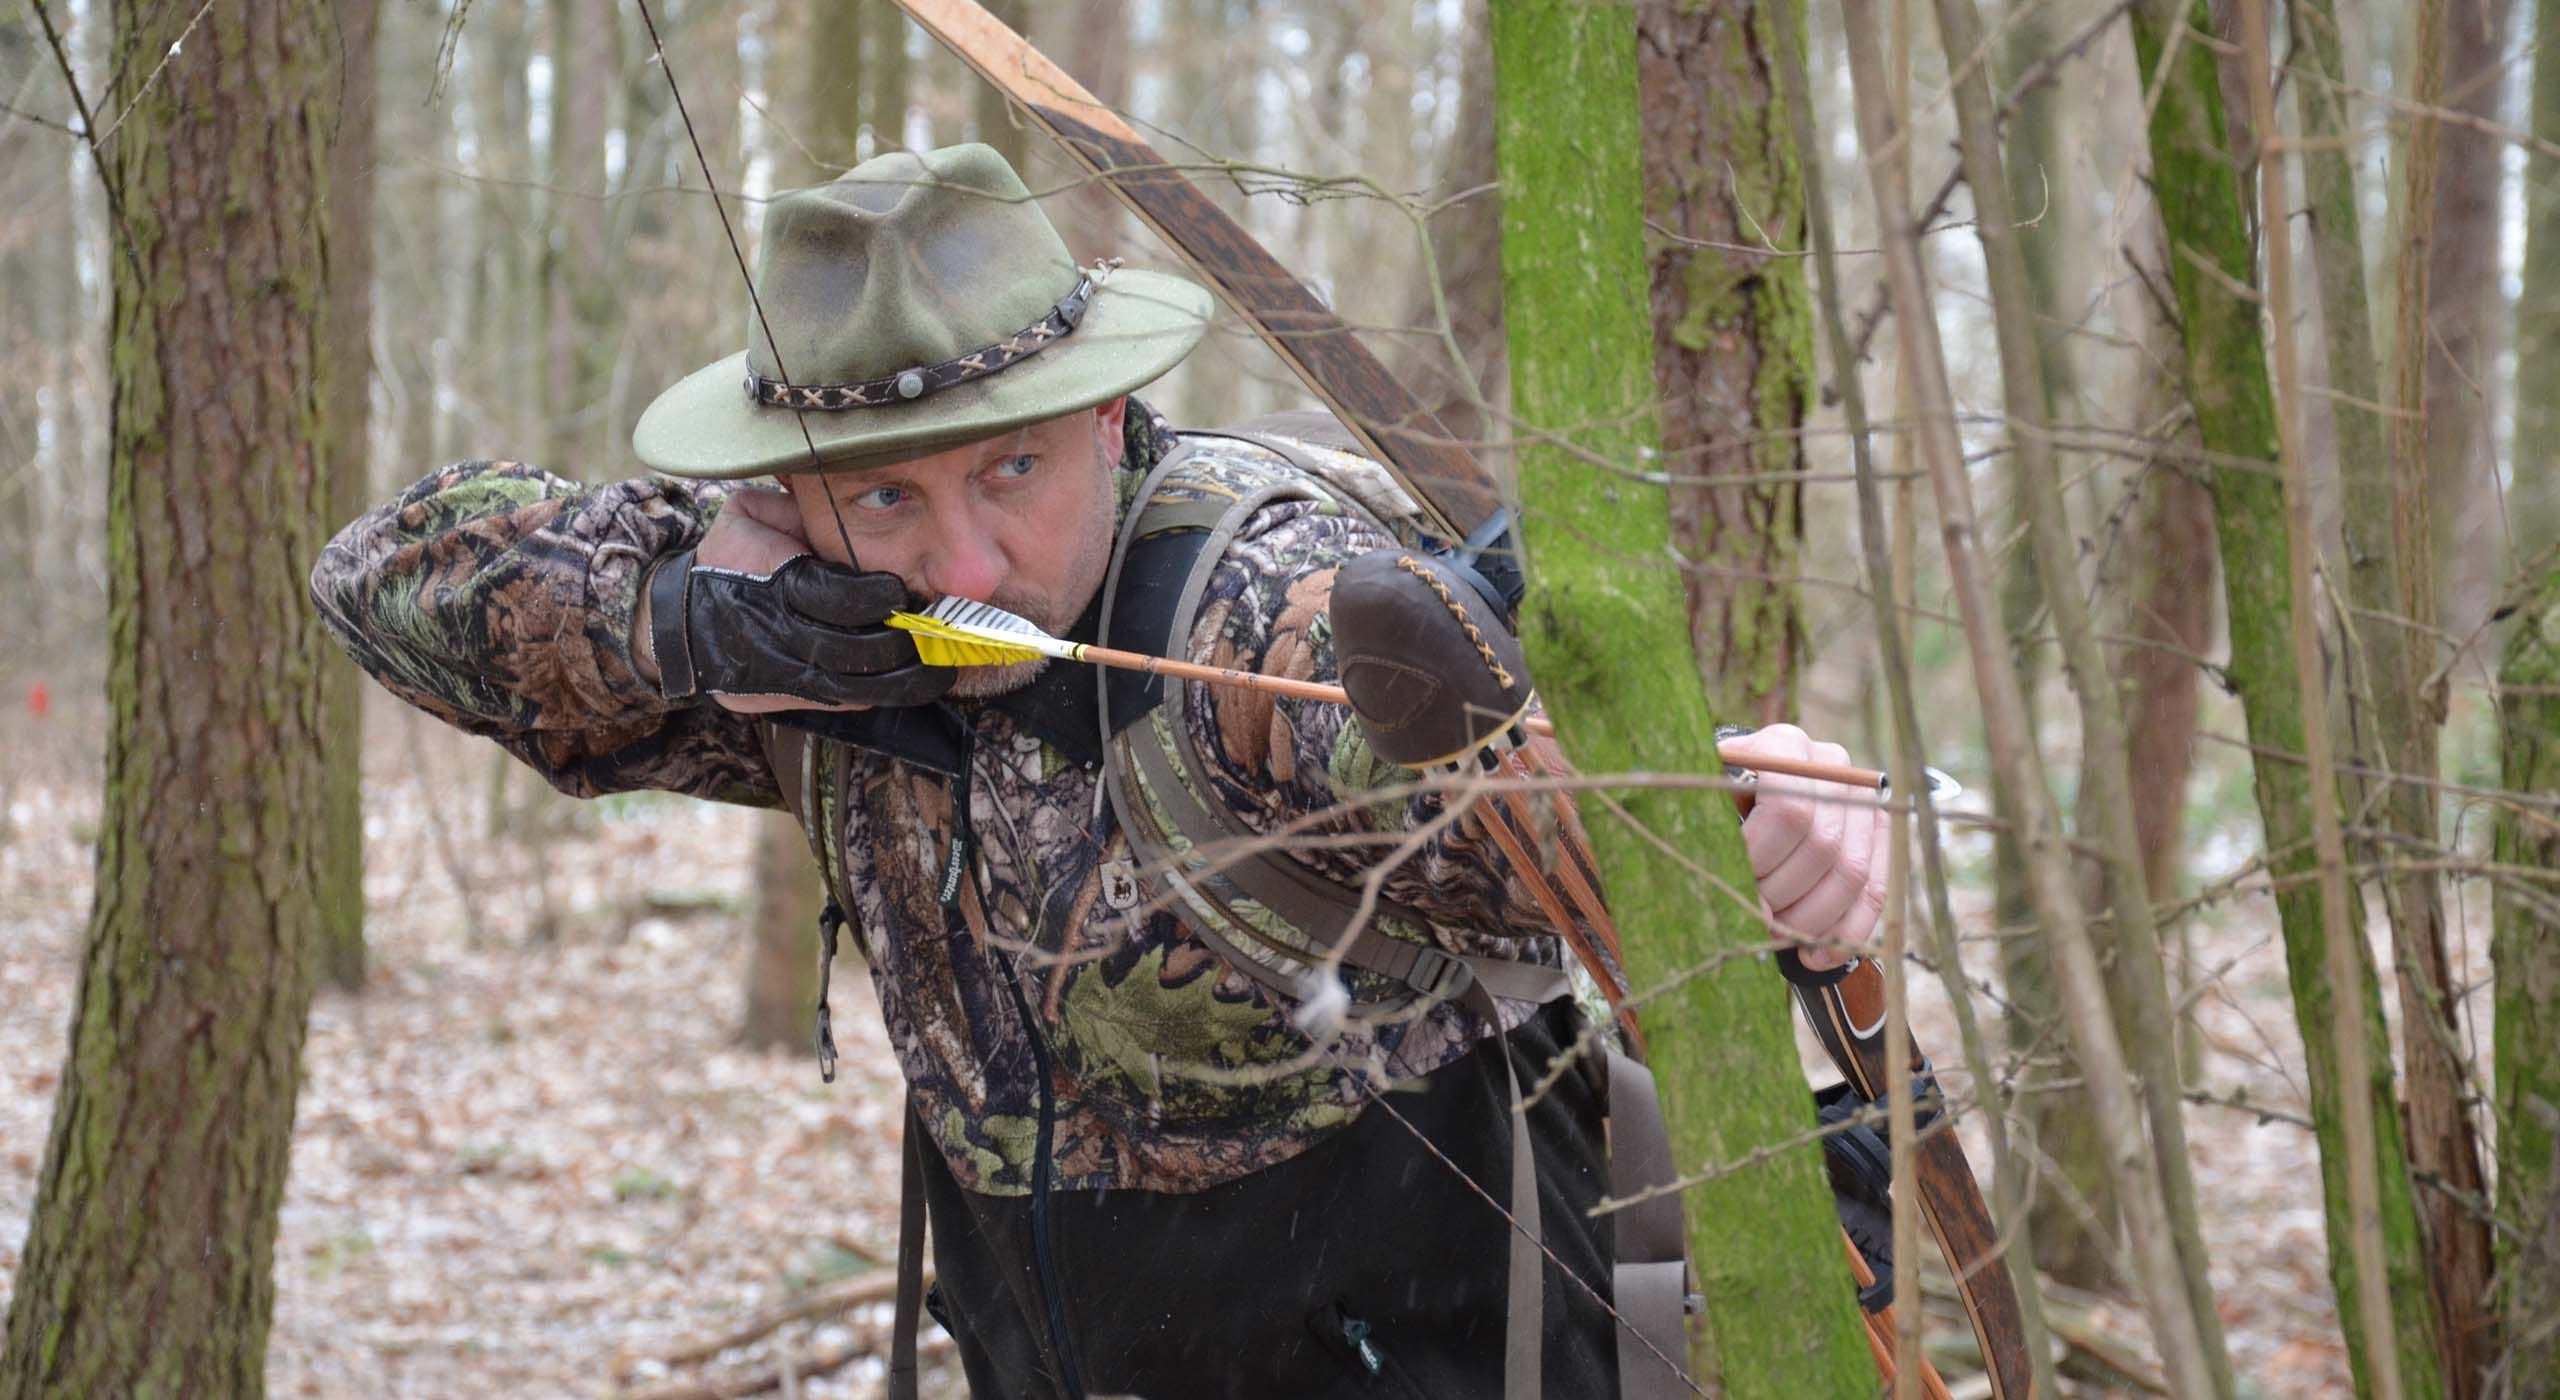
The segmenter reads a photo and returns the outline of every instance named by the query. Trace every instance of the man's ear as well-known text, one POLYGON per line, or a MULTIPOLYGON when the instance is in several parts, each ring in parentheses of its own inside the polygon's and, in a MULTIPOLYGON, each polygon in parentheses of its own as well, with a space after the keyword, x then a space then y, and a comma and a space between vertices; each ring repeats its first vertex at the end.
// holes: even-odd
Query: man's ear
POLYGON ((1124 394, 1094 408, 1096 441, 1100 458, 1107 464, 1116 468, 1122 460, 1128 398, 1124 394))

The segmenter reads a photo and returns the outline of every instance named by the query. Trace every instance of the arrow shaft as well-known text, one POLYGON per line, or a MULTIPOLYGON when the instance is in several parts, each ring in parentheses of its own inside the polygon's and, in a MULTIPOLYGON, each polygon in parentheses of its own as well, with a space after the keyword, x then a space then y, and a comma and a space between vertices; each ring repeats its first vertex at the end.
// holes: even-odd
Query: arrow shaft
MULTIPOLYGON (((1095 664, 1333 704, 1349 704, 1347 693, 1338 685, 1274 676, 1089 645, 1076 646, 1076 658, 1095 664)), ((1869 789, 1884 787, 1886 775, 1878 770, 1752 753, 1731 741, 1719 746, 1719 755, 1729 766, 1869 789)), ((1553 725, 1541 716, 1530 716, 1524 723, 1533 734, 1553 736, 1553 725)))

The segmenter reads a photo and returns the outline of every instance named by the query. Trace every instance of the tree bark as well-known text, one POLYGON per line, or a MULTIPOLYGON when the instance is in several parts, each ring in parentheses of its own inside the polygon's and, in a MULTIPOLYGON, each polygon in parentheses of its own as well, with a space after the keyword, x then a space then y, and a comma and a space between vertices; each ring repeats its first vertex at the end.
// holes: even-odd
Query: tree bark
MULTIPOLYGON (((2435 873, 2407 867, 2440 849, 2434 792, 2438 727, 2420 693, 2437 654, 2424 627, 2432 593, 2424 510, 2442 350, 2415 346, 2436 296, 2432 281, 2445 235, 2431 217, 2448 207, 2440 182, 2403 234, 2413 241, 2398 259, 2401 328, 2393 404, 2383 413, 2370 320, 2348 119, 2338 86, 2344 66, 2334 9, 2326 0, 2308 0, 2297 9, 2296 94, 2308 143, 2304 155, 2311 246, 2319 273, 2341 483, 2348 594, 2364 616, 2355 630, 2362 651, 2350 692, 2349 738, 2364 766, 2412 781, 2358 780, 2359 805, 2382 830, 2358 850, 2384 872, 2379 881, 2393 931, 2408 1071, 2408 1148, 2412 1170, 2435 1175, 2476 1201, 2485 1193, 2445 949, 2445 914, 2435 873)), ((2438 1318, 2448 1327, 2441 1363, 2449 1395, 2476 1395, 2496 1346, 2488 1293, 2492 1255, 2487 1226, 2451 1193, 2419 1196, 2438 1318)), ((2445 6, 2421 7, 2422 62, 2413 97, 2433 103, 2445 6)), ((2403 148, 2404 207, 2431 174, 2433 120, 2416 122, 2403 148)))
POLYGON ((1454 43, 1459 55, 1459 110, 1432 198, 1444 202, 1427 221, 1434 282, 1421 289, 1404 321, 1416 331, 1409 351, 1396 362, 1453 439, 1474 446, 1487 467, 1502 476, 1511 468, 1496 450, 1508 376, 1499 262, 1501 215, 1495 168, 1492 61, 1488 49, 1484 0, 1470 0, 1462 9, 1461 31, 1454 43))
POLYGON ((2515 561, 2531 561, 2560 539, 2560 156, 2552 153, 2560 147, 2560 0, 2536 0, 2530 127, 2536 142, 2527 149, 2524 183, 2526 236, 2522 292, 2515 306, 2516 369, 2515 410, 2506 516, 2515 561))
MULTIPOLYGON (((2313 783, 2335 781, 2330 773, 2313 774, 2296 758, 2309 749, 2300 671, 2295 660, 2284 490, 2274 475, 2254 466, 2211 474, 2232 654, 2227 673, 2242 702, 2271 876, 2281 882, 2277 901, 2322 1163, 2330 1243, 2330 1276, 2343 1311, 2358 1297, 2346 1093, 2362 1096, 2373 1128, 2372 1163, 2379 1176, 2378 1220, 2384 1239, 2397 1368, 2414 1395, 2435 1393, 2434 1326, 2387 1056, 2369 1056, 2360 1079, 2341 1084, 2347 1059, 2335 1030, 2338 995, 2355 997, 2355 1022, 2367 1047, 2387 1045, 2369 953, 2353 938, 2345 954, 2359 972, 2343 980, 2333 973, 2311 819, 2313 783)), ((2255 247, 2241 205, 2212 54, 2189 38, 2162 72, 2169 37, 2182 24, 2208 31, 2202 4, 2149 0, 2133 10, 2136 61, 2147 85, 2157 75, 2159 96, 2149 128, 2153 186, 2172 252, 2168 262, 2185 350, 2189 391, 2205 449, 2218 458, 2254 464, 2279 461, 2276 414, 2257 300, 2233 290, 2255 286, 2255 247)), ((2361 1393, 2371 1393, 2374 1362, 2361 1328, 2348 1326, 2345 1339, 2361 1393)), ((2349 907, 2345 927, 2362 926, 2349 907)))
POLYGON ((1654 364, 1674 545, 1685 562, 1692 649, 1716 714, 1762 726, 1793 718, 1805 636, 1799 569, 1803 540, 1803 427, 1814 377, 1809 299, 1803 263, 1804 194, 1778 96, 1773 25, 1804 23, 1801 11, 1785 0, 1639 0, 1635 6, 1650 258, 1654 364))
POLYGON ((817 994, 815 919, 829 897, 799 821, 784 812, 768 812, 756 817, 755 881, 739 1043, 754 1049, 796 1047, 808 1044, 817 994))
POLYGON ((2500 1126, 2497 1208, 2513 1232, 2502 1233, 2499 1272, 2510 1350, 2506 1359, 2506 1393, 2520 1400, 2545 1400, 2560 1395, 2560 1331, 2552 1327, 2551 1299, 2560 1296, 2560 1096, 2560 888, 2530 875, 2560 869, 2560 813, 2546 799, 2560 789, 2560 560, 2545 554, 2543 581, 2512 622, 2500 666, 2501 785, 2514 793, 2543 796, 2539 807, 2501 802, 2495 816, 2493 858, 2504 870, 2494 885, 2495 1089, 2500 1126))
POLYGON ((327 342, 326 149, 338 54, 328 4, 278 0, 209 9, 181 46, 190 7, 135 3, 115 7, 117 65, 135 82, 111 155, 129 242, 107 258, 113 289, 109 740, 96 886, 66 1064, 0 1356, 0 1396, 261 1395, 273 1294, 271 1267, 319 929, 313 894, 327 858, 320 663, 331 647, 304 596, 304 572, 328 533, 330 490, 322 360, 327 342))
MULTIPOLYGON (((2050 946, 2063 1023, 2087 1072, 2089 1110, 2101 1128, 2134 1256, 2137 1288, 2172 1383, 2183 1396, 2218 1393, 2205 1334, 2183 1275, 2157 1157, 2142 1135, 2144 1122, 2082 907, 2070 877, 2071 862, 2041 756, 2026 738, 2024 693, 2002 647, 1939 331, 1928 298, 1915 215, 1886 167, 1902 158, 1907 136, 1888 119, 1872 0, 1845 6, 1844 29, 1903 370, 1916 376, 1921 450, 1933 486, 1951 583, 1963 624, 1992 760, 1997 810, 2020 831, 2035 918, 2050 946)), ((1981 147, 1988 141, 1988 94, 1966 121, 1969 181, 1988 208, 1996 208, 2002 186, 1995 170, 1986 170, 1981 147)), ((1947 44, 1957 53, 1978 52, 1978 42, 1943 5, 1938 13, 1947 44)), ((2011 395, 2011 411, 2028 425, 2012 441, 2020 450, 2035 435, 2040 408, 2019 414, 2020 395, 2011 395)), ((2004 336, 2004 372, 2015 342, 2004 336)), ((2004 221, 1985 213, 1984 230, 2004 221)))
MULTIPOLYGON (((0 226, 0 305, 11 312, 0 328, 0 596, 25 600, 40 597, 39 544, 47 528, 42 472, 62 470, 61 453, 48 460, 38 449, 44 434, 40 387, 50 382, 49 364, 63 349, 47 345, 37 310, 56 278, 70 274, 68 228, 55 228, 69 209, 54 173, 70 158, 74 138, 33 128, 22 118, 0 114, 11 135, 0 147, 0 203, 12 212, 0 226)), ((19 94, 38 89, 37 75, 52 62, 30 11, 16 6, 0 16, 0 101, 21 102, 19 94)), ((13 653, 23 647, 25 657, 0 657, 0 668, 21 664, 49 651, 50 619, 30 607, 12 617, 13 653)), ((9 818, 0 812, 0 840, 6 840, 9 818)))
MULTIPOLYGON (((2504 240, 2502 138, 2464 123, 2440 125, 2438 167, 2432 198, 2432 238, 2425 251, 2427 348, 2424 381, 2426 445, 2439 623, 2453 637, 2469 637, 2481 626, 2497 589, 2501 544, 2493 447, 2503 298, 2498 289, 2504 240)), ((2514 0, 2447 0, 2440 106, 2482 122, 2505 125, 2506 39, 2512 28, 2514 0)), ((2475 1223, 2483 1260, 2487 1233, 2475 1223)))
MULTIPOLYGON (((336 0, 334 45, 338 83, 325 114, 333 118, 328 143, 328 340, 320 365, 326 382, 329 520, 350 520, 371 505, 370 452, 373 167, 375 162, 375 53, 378 0, 336 0)), ((364 752, 363 677, 350 660, 334 655, 322 663, 322 732, 327 741, 323 875, 315 894, 322 922, 323 975, 342 990, 361 990, 366 972, 362 780, 364 752)))
POLYGON ((871 155, 904 149, 911 65, 907 47, 910 23, 894 5, 876 4, 866 9, 865 64, 862 99, 872 138, 871 155))
POLYGON ((615 257, 607 239, 605 149, 610 113, 617 17, 607 0, 552 0, 551 58, 548 245, 543 260, 547 323, 543 344, 544 466, 571 478, 611 469, 623 460, 628 441, 616 443, 606 429, 610 380, 621 337, 615 257))
MULTIPOLYGON (((1577 447, 1630 466, 1656 447, 1644 260, 1634 25, 1624 11, 1567 0, 1498 0, 1491 8, 1498 102, 1497 155, 1504 192, 1502 258, 1515 409, 1526 424, 1577 430, 1577 447)), ((1645 1011, 1645 1029, 1679 1163, 1725 1164, 1804 1134, 1812 1123, 1785 1010, 1755 954, 1768 940, 1731 803, 1715 792, 1650 789, 1611 795, 1627 818, 1590 824, 1637 988, 1663 990, 1645 1011)), ((1678 576, 1659 566, 1670 528, 1663 503, 1554 442, 1518 445, 1533 585, 1524 614, 1527 651, 1562 737, 1584 772, 1716 771, 1712 719, 1692 667, 1661 665, 1689 642, 1678 576)), ((1874 1385, 1861 1324, 1847 1290, 1804 1283, 1831 1278, 1840 1247, 1816 1151, 1802 1147, 1709 1178, 1681 1197, 1706 1307, 1693 1334, 1692 1361, 1733 1399, 1864 1394, 1874 1385)))

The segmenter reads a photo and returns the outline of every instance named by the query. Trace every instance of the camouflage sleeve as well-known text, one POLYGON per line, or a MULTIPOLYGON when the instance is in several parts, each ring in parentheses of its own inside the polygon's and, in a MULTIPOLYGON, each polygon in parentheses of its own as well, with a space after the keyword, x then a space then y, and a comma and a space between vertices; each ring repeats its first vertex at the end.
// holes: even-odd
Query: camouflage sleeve
MULTIPOLYGON (((1441 827, 1407 847, 1405 839, 1436 822, 1445 804, 1437 792, 1363 802, 1363 795, 1413 782, 1418 775, 1374 756, 1348 706, 1278 697, 1237 687, 1186 686, 1185 717, 1217 793, 1252 828, 1265 834, 1292 828, 1310 835, 1365 836, 1374 840, 1299 844, 1294 857, 1354 890, 1379 860, 1396 861, 1382 888, 1383 897, 1437 922, 1509 945, 1504 955, 1552 962, 1554 948, 1520 947, 1513 940, 1549 940, 1554 931, 1473 815, 1441 827)), ((1297 501, 1267 507, 1251 520, 1213 573, 1191 636, 1191 660, 1250 671, 1331 682, 1339 680, 1328 607, 1336 569, 1361 554, 1396 542, 1367 521, 1297 501)))
POLYGON ((733 487, 648 479, 586 487, 521 463, 471 460, 432 474, 342 529, 325 547, 309 578, 312 599, 324 622, 362 669, 403 700, 467 732, 492 738, 566 793, 582 797, 649 787, 762 807, 780 803, 753 721, 715 706, 671 707, 634 669, 628 642, 648 564, 699 539, 733 487))

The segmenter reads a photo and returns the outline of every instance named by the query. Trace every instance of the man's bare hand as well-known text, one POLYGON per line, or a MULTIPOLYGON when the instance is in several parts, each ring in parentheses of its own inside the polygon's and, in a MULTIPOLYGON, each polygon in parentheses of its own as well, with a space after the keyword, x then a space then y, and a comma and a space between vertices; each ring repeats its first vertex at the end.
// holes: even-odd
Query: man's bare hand
POLYGON ((799 514, 786 493, 770 487, 750 487, 733 493, 695 548, 696 565, 755 575, 771 575, 792 557, 813 553, 803 534, 799 514))
MULTIPOLYGON (((1819 971, 1844 965, 1862 953, 1885 908, 1890 823, 1873 790, 1768 774, 1756 785, 1743 831, 1766 913, 1778 934, 1800 943, 1799 956, 1805 967, 1819 971)), ((1726 743, 1744 753, 1846 764, 1849 756, 1842 746, 1814 742, 1795 725, 1774 725, 1726 743)))

